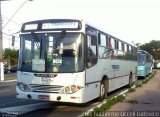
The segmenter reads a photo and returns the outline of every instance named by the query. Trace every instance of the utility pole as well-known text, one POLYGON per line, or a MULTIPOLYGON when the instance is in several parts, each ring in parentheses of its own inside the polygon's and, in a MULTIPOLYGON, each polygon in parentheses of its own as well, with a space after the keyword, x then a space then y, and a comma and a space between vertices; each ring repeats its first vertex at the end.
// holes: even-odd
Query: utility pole
POLYGON ((2 27, 2 21, 1 8, 1 1, 10 1, 8 0, 0 0, 0 69, 1 67, 0 71, 1 77, 1 81, 4 81, 4 72, 3 59, 3 40, 2 31, 7 25, 11 20, 17 13, 22 7, 23 5, 29 1, 34 1, 32 0, 28 0, 24 1, 21 5, 16 11, 9 19, 7 23, 2 27))
MULTIPOLYGON (((34 1, 32 0, 27 0, 23 2, 20 6, 15 12, 9 19, 7 23, 3 25, 5 26, 2 27, 2 30, 6 27, 11 20, 17 13, 24 5, 25 4, 29 1, 34 1)), ((0 0, 0 1, 1 1, 2 0, 0 0)))
POLYGON ((2 34, 2 21, 1 8, 1 0, 0 2, 0 66, 1 70, 0 68, 1 72, 1 81, 4 81, 4 72, 3 59, 3 41, 2 37, 3 39, 2 34))

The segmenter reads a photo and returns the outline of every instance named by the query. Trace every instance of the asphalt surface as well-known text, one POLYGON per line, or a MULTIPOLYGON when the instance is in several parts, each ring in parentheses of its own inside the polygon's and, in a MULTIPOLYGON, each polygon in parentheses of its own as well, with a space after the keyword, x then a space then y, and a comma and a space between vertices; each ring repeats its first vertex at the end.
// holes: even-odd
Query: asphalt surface
MULTIPOLYGON (((73 117, 81 115, 84 112, 100 104, 101 103, 96 101, 98 100, 94 100, 84 105, 73 104, 65 103, 60 103, 50 102, 44 101, 30 100, 17 99, 16 96, 16 92, 15 87, 17 82, 15 81, 11 81, 13 82, 0 82, 0 109, 12 107, 16 107, 20 106, 24 107, 26 105, 45 103, 40 107, 37 107, 37 108, 30 112, 25 113, 26 109, 20 111, 24 111, 25 114, 20 115, 23 117, 28 117, 35 116, 39 117, 43 116, 52 117, 52 116, 57 117, 73 117)), ((124 87, 114 92, 110 93, 108 98, 110 98, 126 89, 126 87, 124 87)), ((32 108, 32 105, 31 107, 28 108, 32 108)), ((19 111, 18 113, 20 113, 19 111)))
MULTIPOLYGON (((16 80, 17 76, 17 75, 16 71, 15 73, 9 72, 6 74, 4 74, 4 81, 12 80, 16 80)), ((0 80, 1 82, 1 78, 0 76, 0 80)))
MULTIPOLYGON (((45 116, 50 117, 75 117, 80 115, 84 112, 100 104, 101 103, 96 101, 98 100, 94 100, 84 105, 73 104, 63 103, 49 102, 45 101, 29 100, 17 99, 16 96, 16 91, 15 89, 17 81, 13 81, 11 82, 0 82, 0 109, 12 107, 16 107, 20 106, 20 108, 25 107, 27 107, 20 110, 25 112, 21 115, 19 116, 26 117, 41 117, 45 116), (44 103, 40 106, 35 106, 36 105, 41 104, 39 103, 44 103), (29 107, 30 111, 27 111, 29 107), (31 108, 35 107, 34 108, 34 109, 31 108), (34 106, 32 106, 33 104, 34 106)), ((108 98, 111 98, 123 91, 127 89, 127 87, 123 87, 109 94, 108 98)), ((16 74, 10 73, 9 74, 5 74, 5 79, 10 79, 10 77, 16 77, 16 74)), ((137 81, 140 82, 144 79, 141 79, 137 81)), ((7 116, 9 115, 5 115, 3 116, 7 116)), ((20 113, 19 111, 18 113, 20 113)), ((21 113, 23 113, 22 111, 21 113)), ((3 112, 2 114, 4 114, 3 112)))

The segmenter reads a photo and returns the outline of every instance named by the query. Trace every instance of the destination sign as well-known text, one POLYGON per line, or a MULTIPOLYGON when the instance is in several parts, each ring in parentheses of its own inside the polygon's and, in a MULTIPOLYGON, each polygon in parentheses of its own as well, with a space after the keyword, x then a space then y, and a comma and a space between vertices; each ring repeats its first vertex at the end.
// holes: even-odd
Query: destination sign
POLYGON ((47 20, 38 20, 24 23, 21 29, 21 32, 30 32, 35 31, 33 32, 38 31, 50 31, 61 30, 59 31, 64 30, 80 30, 82 27, 81 21, 80 20, 64 19, 51 19, 47 20))
POLYGON ((78 27, 78 22, 74 22, 76 21, 72 22, 59 22, 47 23, 43 23, 42 25, 42 29, 68 29, 66 28, 71 29, 77 29, 78 27))
POLYGON ((24 30, 37 30, 38 26, 38 24, 26 24, 24 28, 24 30))

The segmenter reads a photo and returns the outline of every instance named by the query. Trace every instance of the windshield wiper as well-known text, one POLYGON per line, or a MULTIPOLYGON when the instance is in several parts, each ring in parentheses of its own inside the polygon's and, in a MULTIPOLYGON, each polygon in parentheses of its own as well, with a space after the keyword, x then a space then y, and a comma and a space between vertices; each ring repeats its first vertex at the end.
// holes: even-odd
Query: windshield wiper
POLYGON ((42 40, 41 38, 39 43, 39 39, 37 35, 32 31, 31 34, 38 49, 39 47, 40 51, 40 57, 41 59, 42 51, 42 40))
POLYGON ((31 32, 31 34, 37 47, 38 49, 40 45, 39 43, 39 40, 37 36, 34 32, 31 32))
POLYGON ((55 43, 55 48, 53 49, 56 49, 60 44, 63 40, 65 36, 66 30, 63 30, 58 36, 56 39, 57 39, 55 43))

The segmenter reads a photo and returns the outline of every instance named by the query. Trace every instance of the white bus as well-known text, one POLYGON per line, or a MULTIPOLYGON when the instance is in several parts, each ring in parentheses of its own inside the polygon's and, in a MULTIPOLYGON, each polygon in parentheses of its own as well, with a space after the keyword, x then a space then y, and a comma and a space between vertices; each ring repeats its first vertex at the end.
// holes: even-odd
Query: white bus
POLYGON ((137 50, 136 46, 132 45, 110 35, 86 23, 82 20, 68 19, 50 19, 48 20, 41 20, 28 22, 24 23, 21 29, 20 38, 19 63, 17 75, 17 84, 16 88, 17 94, 17 98, 29 99, 44 100, 61 102, 80 103, 85 103, 94 99, 98 98, 102 100, 107 97, 107 93, 117 89, 126 85, 131 86, 137 79, 136 71, 137 65, 137 50))

